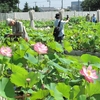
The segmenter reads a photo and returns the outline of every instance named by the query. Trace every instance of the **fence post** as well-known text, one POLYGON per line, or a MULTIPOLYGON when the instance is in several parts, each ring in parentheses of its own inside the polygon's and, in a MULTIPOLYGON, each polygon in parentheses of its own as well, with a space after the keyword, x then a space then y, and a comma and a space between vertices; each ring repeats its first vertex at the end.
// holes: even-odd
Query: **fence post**
POLYGON ((76 17, 76 11, 74 11, 74 17, 76 17))
POLYGON ((62 10, 59 10, 60 18, 61 19, 65 18, 64 17, 64 9, 60 9, 62 10))
POLYGON ((35 11, 34 10, 30 10, 29 12, 30 22, 30 27, 34 28, 34 13, 35 11))
POLYGON ((97 10, 97 22, 100 22, 100 10, 97 10))

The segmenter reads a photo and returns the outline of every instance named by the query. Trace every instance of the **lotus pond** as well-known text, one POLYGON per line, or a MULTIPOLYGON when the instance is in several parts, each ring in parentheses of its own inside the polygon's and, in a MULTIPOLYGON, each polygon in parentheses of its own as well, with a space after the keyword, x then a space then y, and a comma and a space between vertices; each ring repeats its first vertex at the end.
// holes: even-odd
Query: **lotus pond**
MULTIPOLYGON (((63 53, 64 50, 60 44, 54 41, 52 33, 53 33, 53 21, 44 21, 46 22, 39 21, 35 21, 35 27, 33 30, 29 25, 29 21, 22 21, 25 26, 28 33, 30 37, 30 41, 28 41, 28 42, 21 38, 18 39, 18 41, 9 41, 9 39, 4 38, 4 34, 8 33, 12 32, 11 31, 10 27, 7 26, 5 22, 1 22, 0 25, 0 95, 8 100, 100 100, 100 59, 98 56, 87 54, 87 53, 82 55, 78 57, 74 55, 75 56, 71 56, 63 53)), ((77 18, 71 18, 69 23, 65 25, 65 37, 63 43, 64 47, 67 52, 70 52, 74 50, 79 50, 93 52, 99 52, 100 50, 100 33, 99 26, 100 28, 100 23, 96 23, 86 22, 84 18, 79 17, 77 18)))

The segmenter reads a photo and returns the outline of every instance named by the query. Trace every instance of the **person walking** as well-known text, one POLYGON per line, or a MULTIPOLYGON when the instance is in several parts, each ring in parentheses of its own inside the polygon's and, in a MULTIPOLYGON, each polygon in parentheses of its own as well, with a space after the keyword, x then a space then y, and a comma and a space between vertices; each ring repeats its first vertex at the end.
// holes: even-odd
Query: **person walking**
POLYGON ((91 22, 92 22, 96 23, 97 21, 94 13, 93 16, 91 18, 91 22))
POLYGON ((88 22, 92 21, 91 20, 89 12, 86 16, 86 21, 88 22))

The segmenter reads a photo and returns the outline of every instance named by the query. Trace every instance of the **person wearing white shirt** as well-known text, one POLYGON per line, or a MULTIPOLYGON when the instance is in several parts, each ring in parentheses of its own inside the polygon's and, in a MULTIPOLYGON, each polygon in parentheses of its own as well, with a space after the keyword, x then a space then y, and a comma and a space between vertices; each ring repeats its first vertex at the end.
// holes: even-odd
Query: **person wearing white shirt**
POLYGON ((62 43, 62 42, 64 35, 64 26, 68 21, 69 23, 69 19, 65 20, 67 21, 61 20, 60 19, 60 14, 58 12, 55 16, 56 20, 55 19, 54 26, 57 27, 59 22, 60 21, 61 21, 60 24, 60 32, 57 37, 53 37, 56 39, 54 40, 60 43, 62 43))

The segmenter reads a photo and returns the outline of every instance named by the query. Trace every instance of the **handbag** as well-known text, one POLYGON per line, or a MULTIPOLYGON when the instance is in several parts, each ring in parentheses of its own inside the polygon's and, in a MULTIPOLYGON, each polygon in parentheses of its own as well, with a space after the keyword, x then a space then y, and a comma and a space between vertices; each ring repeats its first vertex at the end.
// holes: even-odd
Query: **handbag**
POLYGON ((60 31, 60 26, 61 20, 60 20, 57 26, 57 27, 54 28, 53 35, 54 37, 58 37, 59 34, 61 30, 60 31))

